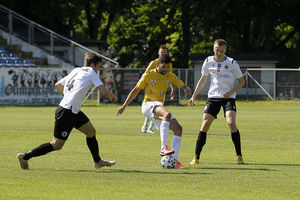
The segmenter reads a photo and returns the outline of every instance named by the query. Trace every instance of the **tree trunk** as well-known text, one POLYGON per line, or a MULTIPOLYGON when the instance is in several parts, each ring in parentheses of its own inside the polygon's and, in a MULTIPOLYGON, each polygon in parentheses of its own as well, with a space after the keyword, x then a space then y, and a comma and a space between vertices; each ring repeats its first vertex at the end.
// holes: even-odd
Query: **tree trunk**
POLYGON ((180 60, 180 66, 178 67, 184 68, 188 68, 189 57, 190 45, 190 16, 189 14, 190 10, 190 6, 189 1, 186 1, 182 2, 182 14, 181 18, 182 30, 183 31, 182 36, 183 34, 182 43, 182 56, 180 60))
POLYGON ((108 33, 109 33, 109 30, 113 21, 115 17, 115 11, 113 8, 110 13, 108 18, 108 22, 102 34, 100 39, 104 41, 106 41, 108 33))
POLYGON ((101 0, 98 1, 98 4, 96 12, 95 17, 92 17, 91 11, 92 13, 92 11, 90 7, 90 0, 88 0, 85 5, 85 9, 87 17, 88 25, 88 32, 90 39, 97 39, 98 35, 98 28, 99 28, 102 15, 101 2, 101 0))

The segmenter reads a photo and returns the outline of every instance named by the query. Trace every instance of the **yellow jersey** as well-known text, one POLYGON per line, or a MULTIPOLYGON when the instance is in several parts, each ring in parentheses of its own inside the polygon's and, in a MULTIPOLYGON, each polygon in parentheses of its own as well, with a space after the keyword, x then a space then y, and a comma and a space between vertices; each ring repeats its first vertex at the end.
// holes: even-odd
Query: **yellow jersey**
MULTIPOLYGON (((156 68, 158 65, 158 61, 159 59, 158 58, 154 60, 149 63, 148 67, 147 67, 145 72, 147 72, 151 70, 156 68)), ((172 67, 172 63, 170 63, 169 71, 172 72, 173 72, 172 67)))
POLYGON ((145 90, 145 94, 144 98, 143 103, 151 101, 156 101, 163 102, 165 97, 166 92, 170 84, 177 86, 179 88, 183 87, 184 85, 183 81, 180 80, 175 74, 171 72, 167 72, 166 74, 162 74, 156 71, 158 70, 154 69, 143 74, 143 75, 137 84, 138 89, 143 89, 145 90))

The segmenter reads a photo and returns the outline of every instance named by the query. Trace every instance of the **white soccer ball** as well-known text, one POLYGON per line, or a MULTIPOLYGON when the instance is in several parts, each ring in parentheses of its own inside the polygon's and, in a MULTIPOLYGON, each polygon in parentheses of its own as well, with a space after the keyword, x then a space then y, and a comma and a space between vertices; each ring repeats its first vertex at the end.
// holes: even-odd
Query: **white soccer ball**
POLYGON ((174 155, 172 154, 170 155, 166 155, 161 158, 161 162, 160 163, 163 168, 165 168, 172 169, 176 167, 176 160, 174 155))

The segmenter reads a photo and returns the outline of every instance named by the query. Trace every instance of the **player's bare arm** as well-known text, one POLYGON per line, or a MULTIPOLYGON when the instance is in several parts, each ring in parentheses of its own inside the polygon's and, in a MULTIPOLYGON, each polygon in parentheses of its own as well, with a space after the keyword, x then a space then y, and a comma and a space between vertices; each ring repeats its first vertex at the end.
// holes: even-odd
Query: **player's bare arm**
POLYGON ((184 85, 181 89, 183 90, 186 95, 191 95, 192 91, 191 88, 187 87, 189 86, 184 85))
POLYGON ((175 96, 175 87, 177 87, 171 84, 170 85, 171 91, 170 96, 170 100, 173 101, 175 96))
POLYGON ((136 86, 131 90, 131 91, 127 97, 125 101, 121 107, 119 109, 118 107, 117 116, 122 114, 125 110, 128 105, 133 101, 140 91, 141 89, 136 86))
POLYGON ((63 96, 64 96, 63 91, 64 87, 60 82, 56 82, 55 85, 55 86, 59 93, 60 94, 63 96))
POLYGON ((229 92, 225 93, 223 96, 224 98, 228 98, 233 94, 235 93, 242 88, 245 84, 245 82, 244 77, 239 78, 237 79, 238 81, 237 85, 229 92))
POLYGON ((195 89, 193 94, 189 101, 190 105, 194 106, 194 102, 197 95, 203 88, 207 80, 207 77, 209 76, 205 76, 203 74, 197 84, 196 89, 195 89))
POLYGON ((105 96, 105 97, 110 99, 111 102, 117 102, 118 100, 118 99, 114 94, 109 91, 102 85, 101 85, 97 87, 100 91, 101 95, 105 96))

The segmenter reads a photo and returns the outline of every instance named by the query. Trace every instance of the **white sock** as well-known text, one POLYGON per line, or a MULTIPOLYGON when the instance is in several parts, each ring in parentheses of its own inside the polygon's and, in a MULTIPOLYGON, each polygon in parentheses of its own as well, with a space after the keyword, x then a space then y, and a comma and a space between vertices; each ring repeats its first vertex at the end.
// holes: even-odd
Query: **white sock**
POLYGON ((167 146, 168 135, 169 129, 169 122, 167 121, 162 121, 160 127, 160 132, 161 142, 161 146, 167 146))
POLYGON ((150 129, 151 130, 153 128, 154 124, 152 120, 151 119, 150 124, 148 128, 148 131, 150 129))
POLYGON ((180 150, 182 137, 174 135, 173 135, 171 147, 173 148, 171 149, 175 151, 174 155, 177 161, 178 155, 180 150))
POLYGON ((143 127, 145 127, 145 129, 148 125, 149 119, 146 117, 144 121, 143 127))

